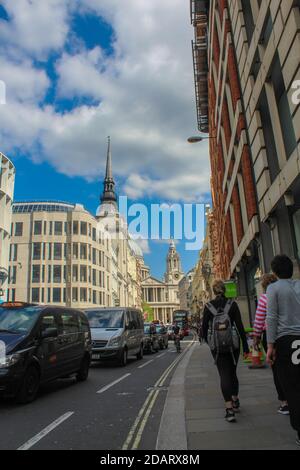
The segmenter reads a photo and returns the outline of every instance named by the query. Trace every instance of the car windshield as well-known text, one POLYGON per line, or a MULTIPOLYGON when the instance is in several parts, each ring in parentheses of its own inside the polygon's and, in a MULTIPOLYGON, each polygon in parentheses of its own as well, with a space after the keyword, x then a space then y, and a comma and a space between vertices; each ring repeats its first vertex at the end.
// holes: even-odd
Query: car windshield
POLYGON ((88 320, 91 328, 101 328, 105 329, 110 328, 123 328, 124 324, 124 311, 88 311, 87 314, 88 320))
POLYGON ((11 333, 20 334, 28 333, 34 325, 42 309, 41 307, 33 306, 21 308, 6 308, 0 306, 0 332, 2 331, 11 333))
POLYGON ((165 327, 163 326, 159 326, 158 328, 157 326, 157 331, 158 333, 162 333, 163 332, 164 333, 165 331, 165 327))
POLYGON ((150 334, 150 325, 144 325, 144 333, 146 334, 150 334))

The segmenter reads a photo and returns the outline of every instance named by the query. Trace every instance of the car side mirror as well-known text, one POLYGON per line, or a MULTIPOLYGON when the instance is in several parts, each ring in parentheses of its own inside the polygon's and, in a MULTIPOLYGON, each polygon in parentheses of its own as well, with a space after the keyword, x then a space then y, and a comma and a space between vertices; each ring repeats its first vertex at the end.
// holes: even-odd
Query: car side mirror
POLYGON ((57 328, 48 328, 42 332, 41 335, 41 337, 44 341, 44 339, 53 338, 57 338, 58 336, 58 332, 57 328))

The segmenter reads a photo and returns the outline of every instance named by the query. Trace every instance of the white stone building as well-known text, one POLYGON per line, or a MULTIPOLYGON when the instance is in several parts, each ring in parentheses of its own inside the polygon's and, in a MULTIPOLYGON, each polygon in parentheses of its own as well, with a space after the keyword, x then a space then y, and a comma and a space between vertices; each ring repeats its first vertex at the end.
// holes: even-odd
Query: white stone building
POLYGON ((166 261, 166 271, 163 281, 159 280, 150 275, 149 269, 145 267, 142 269, 145 277, 142 282, 143 300, 149 304, 153 308, 154 314, 154 319, 161 321, 164 323, 171 323, 173 320, 173 311, 180 308, 179 287, 179 283, 185 274, 182 271, 180 257, 176 249, 175 243, 172 241, 170 245, 166 261), (148 273, 148 276, 145 276, 148 273))
POLYGON ((10 235, 11 231, 12 205, 13 201, 15 177, 15 168, 12 162, 4 155, 0 151, 0 300, 6 299, 7 277, 8 276, 9 260, 10 235))

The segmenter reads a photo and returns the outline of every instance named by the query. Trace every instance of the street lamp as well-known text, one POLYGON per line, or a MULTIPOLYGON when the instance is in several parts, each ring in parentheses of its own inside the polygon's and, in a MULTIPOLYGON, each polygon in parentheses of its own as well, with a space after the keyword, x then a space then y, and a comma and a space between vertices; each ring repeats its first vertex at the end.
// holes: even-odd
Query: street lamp
POLYGON ((204 140, 208 140, 214 138, 210 136, 192 136, 187 139, 187 142, 191 144, 200 143, 204 141, 204 140))

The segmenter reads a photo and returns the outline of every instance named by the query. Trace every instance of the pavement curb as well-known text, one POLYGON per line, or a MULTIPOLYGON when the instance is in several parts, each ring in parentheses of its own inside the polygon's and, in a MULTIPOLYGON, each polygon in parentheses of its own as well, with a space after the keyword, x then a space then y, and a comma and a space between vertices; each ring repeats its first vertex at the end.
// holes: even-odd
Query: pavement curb
POLYGON ((185 413, 185 374, 193 352, 197 342, 195 341, 185 354, 185 355, 176 368, 170 384, 169 389, 163 411, 159 429, 156 446, 156 450, 188 450, 185 413))

